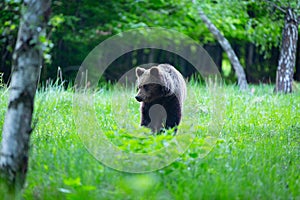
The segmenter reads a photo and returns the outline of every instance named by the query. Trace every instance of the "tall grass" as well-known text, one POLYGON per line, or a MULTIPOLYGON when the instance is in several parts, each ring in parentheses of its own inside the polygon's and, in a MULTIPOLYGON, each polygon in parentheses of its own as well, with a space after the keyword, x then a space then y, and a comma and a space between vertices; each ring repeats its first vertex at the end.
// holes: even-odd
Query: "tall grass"
MULTIPOLYGON (((73 94, 72 88, 66 90, 61 87, 49 87, 38 92, 36 98, 34 120, 36 124, 31 140, 31 148, 27 181, 24 191, 24 199, 300 199, 300 92, 288 95, 273 94, 273 87, 268 85, 252 86, 252 92, 242 94, 235 86, 225 86, 224 91, 226 98, 220 98, 222 120, 222 126, 217 139, 211 139, 209 130, 213 120, 212 116, 216 116, 212 111, 217 112, 210 103, 210 96, 205 87, 194 84, 189 85, 189 98, 186 106, 188 113, 183 120, 181 130, 189 130, 190 122, 193 122, 195 139, 186 152, 170 165, 159 170, 147 173, 133 174, 118 171, 105 166, 95 159, 87 150, 78 136, 72 108, 73 94)), ((154 136, 150 134, 142 135, 147 138, 134 138, 135 128, 139 129, 139 105, 132 99, 127 100, 128 115, 125 120, 129 125, 125 128, 116 123, 124 113, 120 106, 114 106, 115 97, 134 97, 134 90, 122 91, 109 86, 110 90, 100 90, 94 94, 96 116, 99 120, 100 126, 113 144, 122 150, 142 153, 164 147, 164 141, 168 141, 173 137, 166 133, 158 136, 154 136)), ((0 90, 0 127, 2 130, 8 95, 4 90, 0 90)))

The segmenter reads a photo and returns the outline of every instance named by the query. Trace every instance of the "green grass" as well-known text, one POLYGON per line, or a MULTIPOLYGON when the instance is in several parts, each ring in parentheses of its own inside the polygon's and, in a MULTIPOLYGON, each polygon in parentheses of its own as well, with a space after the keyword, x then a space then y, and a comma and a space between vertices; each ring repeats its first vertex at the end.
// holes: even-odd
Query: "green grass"
MULTIPOLYGON (((187 113, 179 130, 188 131, 192 121, 195 128, 190 132, 195 134, 196 138, 187 151, 172 164, 159 170, 147 173, 133 174, 118 171, 104 166, 89 153, 78 136, 74 119, 74 114, 72 106, 73 94, 70 90, 65 91, 58 87, 49 88, 44 91, 39 91, 36 98, 34 120, 37 124, 31 138, 31 147, 28 176, 23 196, 27 199, 300 199, 300 92, 288 95, 273 95, 273 86, 251 86, 253 92, 245 93, 240 93, 236 87, 228 86, 224 88, 225 98, 217 99, 218 104, 213 110, 211 98, 205 87, 192 84, 188 86, 190 91, 186 107, 187 113), (220 137, 210 145, 209 137, 215 130, 220 131, 220 137), (214 129, 215 126, 220 118, 224 118, 222 130, 214 129)), ((133 99, 134 91, 124 91, 110 87, 110 90, 101 90, 95 94, 95 111, 99 125, 109 140, 120 150, 137 153, 143 153, 163 148, 166 143, 172 141, 173 136, 167 133, 155 137, 145 130, 145 135, 134 136, 144 130, 139 128, 139 106, 133 99), (113 105, 112 100, 117 96, 129 98, 126 102, 127 114, 124 121, 118 122, 124 113, 122 107, 113 105), (121 126, 126 124, 125 128, 121 126)), ((5 90, 0 90, 0 128, 2 129, 7 102, 8 94, 5 90)))

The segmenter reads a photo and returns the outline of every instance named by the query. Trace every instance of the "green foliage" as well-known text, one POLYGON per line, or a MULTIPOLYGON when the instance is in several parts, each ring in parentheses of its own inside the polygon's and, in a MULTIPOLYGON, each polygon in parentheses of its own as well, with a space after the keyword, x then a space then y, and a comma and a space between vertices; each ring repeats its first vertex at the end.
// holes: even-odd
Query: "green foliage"
MULTIPOLYGON (((0 48, 2 55, 0 71, 5 73, 6 80, 9 75, 12 62, 12 55, 14 50, 18 32, 20 21, 20 16, 23 9, 23 12, 25 8, 22 9, 22 5, 23 1, 19 0, 7 0, 0 3, 1 12, 0 17, 0 24, 3 24, 0 28, 0 48)), ((51 61, 51 56, 50 52, 53 46, 53 44, 50 39, 51 34, 49 32, 55 31, 55 28, 59 25, 60 21, 54 15, 52 21, 51 19, 48 25, 49 26, 48 34, 42 31, 40 36, 39 41, 35 41, 31 40, 30 43, 41 42, 45 62, 49 64, 51 61)))
MULTIPOLYGON (((196 84, 189 84, 189 90, 195 94, 195 101, 188 101, 186 107, 192 106, 196 111, 189 120, 197 122, 197 136, 188 150, 171 165, 155 172, 143 174, 130 174, 116 171, 106 167, 93 158, 87 151, 78 137, 72 114, 72 98, 73 94, 71 89, 65 90, 61 87, 57 86, 38 91, 36 99, 34 121, 38 121, 31 138, 31 147, 27 183, 24 192, 24 199, 146 199, 150 198, 155 199, 295 199, 300 198, 299 169, 300 162, 299 155, 299 143, 300 119, 298 114, 300 97, 299 91, 289 95, 273 95, 273 86, 251 86, 251 93, 242 93, 234 86, 225 86, 226 100, 222 100, 222 105, 226 107, 225 119, 220 138, 216 141, 206 137, 210 116, 209 97, 205 88, 196 84), (210 148, 209 142, 217 143, 209 154, 205 155, 205 148, 210 148)), ((122 93, 112 87, 108 90, 101 90, 95 94, 97 115, 100 123, 109 124, 105 129, 114 131, 106 133, 113 143, 124 150, 142 152, 161 147, 159 141, 168 140, 169 135, 154 136, 148 135, 151 140, 145 143, 129 138, 126 129, 114 128, 113 113, 123 113, 114 108, 113 111, 109 100, 115 95, 122 93), (104 123, 101 119, 105 114, 108 121, 104 123)), ((138 125, 139 110, 137 102, 129 100, 130 117, 126 119, 129 123, 138 125)), ((4 91, 0 91, 0 128, 2 129, 8 94, 4 91)), ((130 96, 135 96, 133 91, 123 91, 130 96)))
POLYGON ((118 17, 117 13, 121 11, 117 10, 122 6, 122 2, 116 2, 84 0, 85 1, 57 1, 53 3, 53 16, 50 21, 52 24, 56 26, 51 38, 54 44, 54 49, 51 51, 54 58, 48 75, 54 77, 57 66, 61 66, 63 69, 70 66, 76 66, 80 65, 89 52, 102 41, 110 35, 112 35, 112 27, 117 26, 117 22, 114 20, 118 17))
MULTIPOLYGON (((279 12, 274 18, 274 13, 264 11, 271 6, 256 1, 242 0, 244 1, 228 0, 225 1, 221 0, 214 1, 210 0, 199 1, 199 4, 205 13, 215 25, 230 41, 236 41, 251 42, 259 46, 262 53, 268 53, 272 47, 276 47, 279 45, 281 29, 283 25, 282 17, 279 12)), ((181 1, 175 0, 170 1, 155 1, 155 4, 151 1, 141 1, 137 2, 127 1, 129 8, 122 12, 121 30, 117 29, 117 31, 126 30, 132 28, 150 26, 159 26, 174 29, 186 34, 196 40, 200 39, 200 43, 205 44, 211 42, 216 42, 215 38, 211 35, 199 17, 194 5, 188 0, 181 1)))
POLYGON ((6 47, 8 51, 12 52, 13 48, 12 44, 8 41, 15 39, 18 28, 19 21, 20 7, 20 3, 19 1, 15 1, 9 0, 11 1, 4 1, 0 3, 1 12, 0 17, 0 21, 1 25, 0 30, 1 40, 0 40, 2 44, 9 43, 10 45, 6 47))
MULTIPOLYGON (((133 0, 111 1, 101 1, 85 0, 81 1, 69 0, 64 0, 60 1, 53 1, 52 6, 52 14, 47 32, 48 33, 41 36, 40 40, 43 44, 45 63, 41 79, 55 78, 57 68, 61 67, 67 79, 73 79, 76 71, 86 56, 94 47, 107 38, 117 33, 135 28, 144 27, 162 27, 176 30, 189 36, 197 41, 201 44, 218 43, 208 30, 200 19, 195 6, 200 6, 205 13, 216 26, 224 34, 231 44, 236 45, 242 53, 241 58, 245 57, 244 49, 246 44, 253 43, 266 58, 271 55, 272 50, 279 47, 281 39, 281 30, 283 26, 283 13, 274 8, 273 4, 265 1, 241 0, 243 1, 229 0, 208 0, 200 1, 195 5, 189 0, 157 0, 153 1, 147 0, 131 1, 133 0)), ((14 48, 19 22, 21 1, 6 0, 0 3, 0 7, 2 11, 0 15, 0 22, 2 25, 0 28, 0 49, 2 53, 1 68, 0 70, 5 72, 5 80, 8 79, 11 63, 12 52, 14 48)), ((294 1, 290 1, 275 1, 279 6, 283 7, 292 6, 299 14, 299 6, 294 1)), ((267 63, 268 66, 274 65, 267 63)))
POLYGON ((205 3, 201 3, 200 5, 204 11, 211 20, 222 32, 229 41, 236 41, 249 42, 253 43, 260 48, 261 53, 268 54, 273 47, 278 47, 281 39, 281 28, 283 24, 282 18, 277 16, 276 20, 273 13, 265 11, 272 6, 258 1, 254 1, 244 0, 242 1, 230 0, 225 1, 221 0, 216 1, 205 1, 205 3))
MULTIPOLYGON (((189 36, 202 44, 212 43, 216 43, 215 39, 201 21, 195 7, 190 0, 181 1, 177 0, 166 1, 162 0, 152 1, 147 0, 135 1, 130 0, 114 1, 105 1, 97 2, 90 0, 83 1, 55 1, 53 4, 53 16, 50 22, 57 26, 54 30, 51 38, 54 45, 52 52, 51 52, 53 60, 49 66, 47 76, 54 77, 58 66, 62 68, 66 76, 74 76, 73 70, 77 70, 75 66, 79 66, 90 51, 99 43, 109 37, 117 33, 135 28, 144 27, 162 27, 170 29, 174 29, 189 36)), ((205 0, 200 2, 197 6, 201 6, 203 10, 211 20, 232 43, 241 45, 249 43, 253 43, 259 48, 261 53, 268 55, 273 47, 278 47, 281 38, 282 16, 278 13, 269 12, 264 10, 272 6, 262 2, 245 0, 241 1, 232 0, 220 1, 205 0)))
POLYGON ((20 7, 20 1, 8 0, 4 1, 0 1, 0 25, 1 23, 0 30, 0 50, 1 54, 0 65, 0 72, 4 72, 4 79, 7 80, 8 78, 12 62, 12 55, 17 37, 18 27, 19 27, 20 7))

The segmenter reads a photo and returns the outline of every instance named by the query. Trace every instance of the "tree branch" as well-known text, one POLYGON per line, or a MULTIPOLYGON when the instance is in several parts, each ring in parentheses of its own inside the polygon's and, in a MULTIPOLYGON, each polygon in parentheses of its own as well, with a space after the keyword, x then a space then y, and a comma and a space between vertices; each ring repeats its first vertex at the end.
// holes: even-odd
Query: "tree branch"
POLYGON ((266 2, 270 4, 280 11, 284 13, 285 14, 286 14, 286 10, 283 8, 279 6, 273 2, 272 2, 268 0, 263 0, 266 2))
MULTIPOLYGON (((234 69, 238 79, 238 84, 241 90, 247 90, 248 86, 245 73, 243 68, 237 56, 231 46, 229 42, 225 37, 218 29, 210 20, 205 14, 199 6, 198 5, 197 10, 200 17, 200 18, 212 34, 217 40, 227 54, 232 66, 234 69)), ((195 0, 192 0, 193 4, 197 6, 195 2, 195 0)))

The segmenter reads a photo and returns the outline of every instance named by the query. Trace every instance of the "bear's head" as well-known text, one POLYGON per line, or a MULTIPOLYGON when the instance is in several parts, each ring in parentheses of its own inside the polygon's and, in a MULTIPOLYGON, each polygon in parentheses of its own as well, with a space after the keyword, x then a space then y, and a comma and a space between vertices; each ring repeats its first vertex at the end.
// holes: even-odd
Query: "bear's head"
POLYGON ((171 91, 166 86, 164 79, 163 73, 158 67, 154 66, 149 69, 146 69, 138 67, 136 68, 137 84, 138 92, 135 98, 136 98, 137 101, 142 102, 149 103, 155 101, 155 100, 165 96, 171 91))

